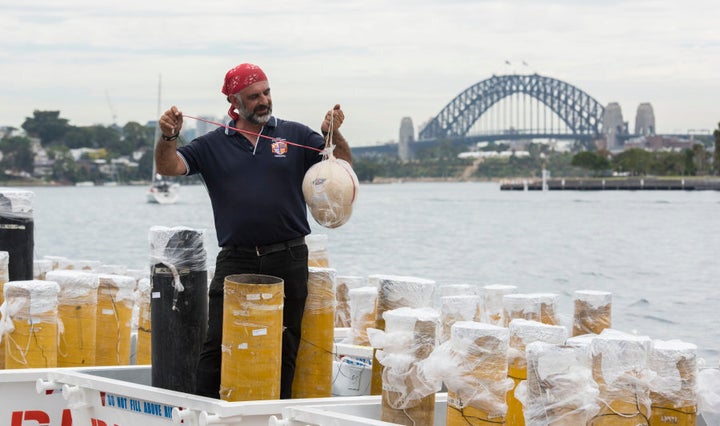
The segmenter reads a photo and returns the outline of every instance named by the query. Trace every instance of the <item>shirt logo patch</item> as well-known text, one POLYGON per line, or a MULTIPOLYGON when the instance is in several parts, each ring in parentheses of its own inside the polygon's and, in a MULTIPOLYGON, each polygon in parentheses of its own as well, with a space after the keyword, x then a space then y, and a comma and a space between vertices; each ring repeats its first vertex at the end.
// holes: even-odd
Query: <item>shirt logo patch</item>
POLYGON ((277 156, 282 156, 287 153, 288 149, 288 145, 285 141, 281 140, 276 140, 272 143, 271 148, 272 146, 272 152, 277 156))

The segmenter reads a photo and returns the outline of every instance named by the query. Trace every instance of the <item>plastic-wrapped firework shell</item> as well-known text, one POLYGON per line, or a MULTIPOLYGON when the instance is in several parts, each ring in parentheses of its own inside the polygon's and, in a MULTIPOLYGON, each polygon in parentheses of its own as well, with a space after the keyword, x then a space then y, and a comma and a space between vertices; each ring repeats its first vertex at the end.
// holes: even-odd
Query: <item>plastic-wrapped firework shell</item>
MULTIPOLYGON (((376 274, 368 277, 368 282, 376 282, 378 287, 378 293, 376 309, 376 319, 375 328, 379 330, 385 330, 384 312, 404 307, 413 308, 431 307, 436 284, 434 280, 405 276, 376 274)), ((382 390, 382 365, 374 360, 372 367, 371 395, 379 395, 382 390)))
POLYGON ((527 378, 526 347, 529 343, 540 341, 553 344, 561 344, 567 339, 567 331, 565 327, 546 324, 540 322, 521 319, 513 319, 509 325, 508 375, 514 382, 514 387, 507 395, 508 410, 506 419, 509 424, 524 426, 523 406, 515 396, 515 390, 520 383, 527 378))
POLYGON ((586 334, 599 334, 605 329, 612 327, 612 293, 604 291, 586 290, 576 290, 573 295, 574 306, 572 335, 575 336, 586 334))
POLYGON ((41 280, 22 280, 20 281, 9 281, 3 285, 4 299, 2 318, 0 322, 0 333, 2 333, 6 351, 5 364, 5 369, 32 368, 57 368, 58 306, 58 297, 59 287, 56 282, 41 280))
POLYGON ((57 367, 79 367, 96 366, 97 297, 98 297, 99 278, 97 274, 91 272, 64 270, 55 270, 47 272, 47 279, 58 283, 60 290, 58 296, 58 319, 60 326, 58 344, 57 367))
POLYGON ((330 266, 328 246, 327 248, 328 240, 328 236, 325 234, 310 234, 305 237, 305 241, 308 248, 308 267, 324 267, 326 268, 330 266))
POLYGON ((507 378, 508 366, 507 354, 508 350, 508 329, 495 325, 470 321, 458 321, 451 327, 451 338, 438 349, 437 360, 443 367, 443 381, 447 387, 447 398, 446 425, 451 426, 505 424, 507 411, 506 394, 513 385, 513 381, 507 378))
POLYGON ((476 295, 451 295, 440 297, 440 311, 442 328, 439 340, 442 343, 450 339, 451 333, 451 328, 454 323, 458 321, 480 321, 480 297, 476 295))
POLYGON ((388 344, 383 350, 380 362, 384 364, 382 383, 381 420, 390 423, 409 425, 430 425, 434 424, 435 394, 439 388, 432 379, 426 378, 422 373, 421 363, 430 355, 436 346, 439 323, 439 314, 431 308, 401 308, 384 312, 386 324, 385 337, 388 344))
POLYGON ((376 317, 376 306, 378 291, 377 287, 364 286, 366 287, 353 288, 349 290, 349 301, 351 320, 350 324, 351 328, 350 333, 350 343, 355 345, 366 346, 370 345, 366 329, 375 327, 376 317))
POLYGON ((327 228, 335 228, 344 224, 350 219, 354 203, 357 197, 359 186, 358 178, 349 163, 341 159, 331 157, 312 166, 305 174, 302 186, 304 197, 312 216, 318 224, 327 228))
POLYGON ((292 392, 292 398, 309 398, 328 397, 332 396, 332 371, 334 336, 336 270, 331 268, 310 267, 308 273, 308 294, 302 319, 301 338, 298 350, 292 392))
POLYGON ((280 379, 282 348, 284 281, 278 277, 256 274, 239 274, 227 276, 224 281, 221 376, 220 398, 227 401, 244 401, 280 399, 280 379))
POLYGON ((697 345, 677 340, 666 341, 654 340, 651 347, 647 365, 656 374, 651 383, 651 411, 652 415, 650 421, 652 425, 668 424, 684 426, 696 425, 698 382, 697 345))
POLYGON ((97 366, 109 366, 128 365, 130 361, 130 352, 132 313, 135 301, 135 290, 136 282, 133 277, 109 274, 98 274, 99 282, 97 299, 96 362, 97 366))
POLYGON ((482 300, 481 316, 482 322, 499 326, 506 326, 504 314, 503 299, 504 295, 515 293, 517 289, 517 287, 513 285, 495 284, 487 285, 482 288, 482 300))
POLYGON ((360 276, 337 276, 336 299, 337 303, 335 313, 335 327, 351 327, 351 318, 349 300, 349 291, 354 288, 359 288, 365 286, 365 279, 360 276))

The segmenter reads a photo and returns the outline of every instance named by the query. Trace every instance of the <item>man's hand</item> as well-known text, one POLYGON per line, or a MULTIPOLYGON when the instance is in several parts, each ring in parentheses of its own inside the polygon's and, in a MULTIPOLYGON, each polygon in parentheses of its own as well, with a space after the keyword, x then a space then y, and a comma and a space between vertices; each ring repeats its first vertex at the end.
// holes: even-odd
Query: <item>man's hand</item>
POLYGON ((183 121, 183 116, 176 106, 173 106, 168 110, 160 117, 159 122, 160 128, 162 135, 167 136, 173 136, 179 133, 182 127, 183 121))
POLYGON ((331 128, 331 122, 332 124, 332 131, 338 130, 341 126, 344 120, 344 114, 339 104, 336 104, 332 110, 328 111, 321 125, 321 131, 324 133, 328 133, 331 128))

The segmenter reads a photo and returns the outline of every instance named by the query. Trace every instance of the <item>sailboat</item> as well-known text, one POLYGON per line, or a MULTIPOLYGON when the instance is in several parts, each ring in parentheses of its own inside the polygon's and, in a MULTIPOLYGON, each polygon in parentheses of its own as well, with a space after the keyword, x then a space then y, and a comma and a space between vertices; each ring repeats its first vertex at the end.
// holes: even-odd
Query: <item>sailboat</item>
MULTIPOLYGON (((153 159, 152 182, 147 194, 147 200, 149 203, 166 204, 173 204, 178 200, 180 187, 179 183, 171 181, 168 177, 163 176, 157 173, 155 161, 153 159)), ((159 76, 157 117, 159 118, 161 114, 161 80, 159 76)), ((154 139, 154 148, 156 148, 160 135, 159 121, 155 126, 154 139)))

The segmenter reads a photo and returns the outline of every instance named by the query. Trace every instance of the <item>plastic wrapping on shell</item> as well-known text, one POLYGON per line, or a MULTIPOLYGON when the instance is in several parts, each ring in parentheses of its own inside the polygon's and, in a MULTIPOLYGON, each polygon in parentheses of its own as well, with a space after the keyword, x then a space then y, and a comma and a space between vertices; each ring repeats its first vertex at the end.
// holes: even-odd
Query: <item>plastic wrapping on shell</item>
POLYGON ((559 298, 559 294, 549 293, 531 293, 530 296, 536 298, 540 306, 540 322, 552 325, 561 325, 561 320, 558 310, 559 298))
POLYGON ((542 342, 559 345, 564 343, 567 337, 567 331, 565 327, 561 326, 545 324, 535 321, 520 319, 513 319, 508 326, 509 334, 509 341, 508 358, 509 364, 517 368, 525 368, 526 346, 531 343, 536 342, 542 342))
POLYGON ((137 283, 133 277, 121 275, 107 274, 98 274, 99 282, 99 296, 106 295, 111 297, 114 302, 120 302, 131 308, 135 301, 135 291, 137 283))
POLYGON ((337 284, 335 293, 336 295, 337 304, 335 314, 335 327, 352 327, 351 310, 349 302, 349 292, 351 289, 358 288, 365 286, 365 281, 364 277, 358 276, 349 276, 339 275, 336 280, 337 284))
POLYGON ((698 375, 698 408, 703 417, 707 425, 716 425, 720 424, 720 368, 704 368, 699 370, 698 375))
POLYGON ((80 259, 82 260, 63 258, 57 258, 57 268, 53 269, 74 270, 79 270, 92 271, 97 272, 102 262, 96 260, 92 260, 80 259))
POLYGON ((472 407, 490 415, 490 417, 504 417, 507 411, 506 394, 513 386, 513 380, 507 378, 508 368, 507 355, 509 334, 507 328, 471 321, 457 321, 451 328, 451 338, 436 349, 428 360, 427 375, 442 380, 448 389, 448 394, 453 396, 447 403, 458 409, 472 407))
POLYGON ((393 392, 394 397, 387 403, 394 409, 403 409, 416 406, 422 398, 440 391, 441 383, 437 376, 426 373, 428 358, 436 347, 439 324, 439 314, 433 308, 411 308, 405 307, 387 311, 383 315, 385 322, 385 330, 369 329, 368 334, 372 346, 378 349, 376 353, 377 360, 383 365, 382 382, 383 391, 393 392))
POLYGON ((308 266, 313 267, 329 267, 329 255, 327 246, 328 238, 327 234, 310 234, 305 237, 305 241, 308 248, 308 266))
POLYGON ((204 246, 204 241, 205 231, 181 226, 176 227, 154 226, 150 228, 149 236, 150 240, 150 265, 158 264, 171 265, 178 270, 185 269, 192 271, 207 271, 207 255, 204 246))
POLYGON ((9 268, 8 270, 9 262, 9 252, 5 251, 0 251, 0 283, 6 283, 9 279, 9 268))
POLYGON ((565 343, 566 345, 575 347, 584 348, 590 354, 590 345, 592 341, 596 336, 595 334, 584 334, 580 335, 568 337, 565 343))
POLYGON ((15 219, 19 218, 26 219, 32 219, 33 215, 33 205, 34 193, 30 191, 5 188, 0 188, 0 217, 5 217, 15 219))
POLYGON ((519 294, 507 294, 503 296, 503 312, 505 324, 506 327, 514 319, 523 319, 536 321, 540 322, 541 318, 541 303, 539 298, 532 294, 519 294))
POLYGON ((349 343, 357 345, 366 346, 371 345, 368 339, 367 328, 374 328, 376 315, 375 308, 378 292, 377 287, 364 286, 366 287, 353 288, 348 291, 351 321, 350 322, 350 334, 348 337, 349 343))
POLYGON ((5 355, 4 368, 10 369, 19 368, 45 368, 57 366, 58 330, 58 298, 59 287, 56 282, 44 280, 22 280, 6 282, 3 287, 4 301, 0 309, 0 335, 4 343, 5 355))
POLYGON ((442 343, 450 339, 451 333, 451 328, 454 323, 458 321, 480 321, 480 297, 476 295, 452 295, 450 296, 442 296, 440 299, 440 312, 441 316, 442 332, 439 340, 442 343))
POLYGON ((573 324, 573 336, 585 334, 600 334, 603 330, 611 328, 612 306, 612 293, 603 291, 587 290, 576 290, 573 296, 574 303, 573 324))
POLYGON ((656 374, 651 383, 651 398, 654 405, 670 405, 678 407, 695 406, 697 402, 697 375, 698 371, 697 360, 697 345, 676 340, 667 341, 653 340, 648 359, 648 367, 656 374))
POLYGON ((330 397, 332 393, 332 369, 334 334, 334 321, 336 270, 331 268, 309 267, 307 286, 308 290, 302 322, 301 338, 298 349, 294 379, 292 387, 292 398, 330 397))
POLYGON ((195 272, 207 271, 207 255, 204 245, 205 231, 180 226, 176 227, 152 226, 149 233, 150 243, 150 257, 151 275, 163 273, 168 273, 172 275, 175 288, 177 292, 182 292, 184 288, 180 277, 195 272))
POLYGON ((52 270, 52 261, 48 259, 35 259, 33 262, 33 278, 40 280, 45 280, 48 272, 52 270))
POLYGON ((599 393, 598 387, 592 376, 591 360, 588 351, 581 347, 560 345, 537 341, 526 345, 527 371, 527 379, 519 384, 515 391, 516 398, 522 402, 525 426, 566 425, 584 425, 600 411, 597 401, 599 393))
POLYGON ((341 226, 349 220, 352 213, 353 204, 356 200, 360 182, 350 164, 344 160, 331 157, 312 166, 306 173, 302 184, 303 194, 312 216, 319 225, 328 228, 335 228, 341 226))
POLYGON ((644 415, 650 411, 650 403, 649 390, 654 374, 648 367, 648 357, 652 340, 646 336, 638 336, 611 329, 605 329, 591 341, 590 348, 592 359, 593 376, 600 389, 600 399, 606 407, 622 413, 622 410, 614 407, 624 405, 633 409, 644 415))
POLYGON ((97 310, 99 276, 95 273, 87 271, 59 270, 54 270, 47 273, 47 278, 58 283, 60 290, 58 296, 58 348, 57 361, 58 367, 78 367, 96 364, 97 310))
POLYGON ((47 255, 42 258, 48 260, 49 260, 53 263, 52 264, 51 270, 60 269, 60 262, 63 261, 67 260, 67 258, 63 256, 53 256, 47 255))
POLYGON ((471 296, 478 295, 478 288, 476 285, 468 284, 443 284, 438 286, 438 293, 439 297, 452 296, 465 296, 463 295, 471 296))
POLYGON ((150 270, 149 268, 145 269, 139 269, 130 268, 126 269, 125 273, 120 275, 125 275, 130 276, 134 278, 139 282, 140 279, 145 278, 149 278, 150 276, 150 270))
POLYGON ((151 332, 152 328, 151 315, 151 293, 152 289, 151 280, 148 276, 137 279, 137 286, 135 294, 136 302, 135 308, 133 311, 133 324, 137 324, 135 328, 137 333, 136 354, 136 364, 140 365, 151 364, 152 360, 151 347, 151 332))
MULTIPOLYGON (((514 380, 515 386, 513 390, 508 393, 507 398, 508 409, 507 418, 508 423, 513 424, 522 423, 524 416, 524 409, 515 394, 517 387, 527 378, 526 349, 527 344, 537 341, 556 344, 562 344, 568 336, 565 327, 541 323, 543 322, 515 318, 509 322, 508 376, 514 380)), ((528 300, 536 300, 539 306, 540 298, 533 296, 528 300)))
POLYGON ((91 304, 96 304, 99 284, 99 275, 95 273, 86 271, 62 270, 56 270, 47 272, 47 279, 58 283, 59 287, 58 304, 75 305, 86 303, 91 304))
POLYGON ((309 267, 308 282, 308 296, 306 300, 305 307, 305 312, 323 312, 327 311, 334 312, 336 304, 335 290, 337 273, 335 269, 331 268, 309 267))
POLYGON ((374 275, 378 283, 378 290, 377 319, 381 319, 381 316, 384 312, 402 307, 419 308, 432 306, 433 297, 435 286, 435 281, 421 278, 404 276, 386 275, 374 275))
POLYGON ((2 319, 4 323, 7 314, 8 319, 36 322, 57 323, 57 314, 58 294, 60 290, 59 286, 56 282, 44 280, 24 280, 22 281, 10 281, 5 283, 3 287, 5 309, 2 312, 2 319))
POLYGON ((483 299, 481 312, 482 318, 482 322, 500 326, 504 326, 505 322, 503 302, 503 297, 508 294, 512 294, 516 291, 517 287, 513 285, 493 284, 484 286, 482 290, 482 297, 483 299))
POLYGON ((151 288, 152 288, 150 279, 146 277, 142 278, 138 279, 137 289, 138 296, 150 298, 151 288))

